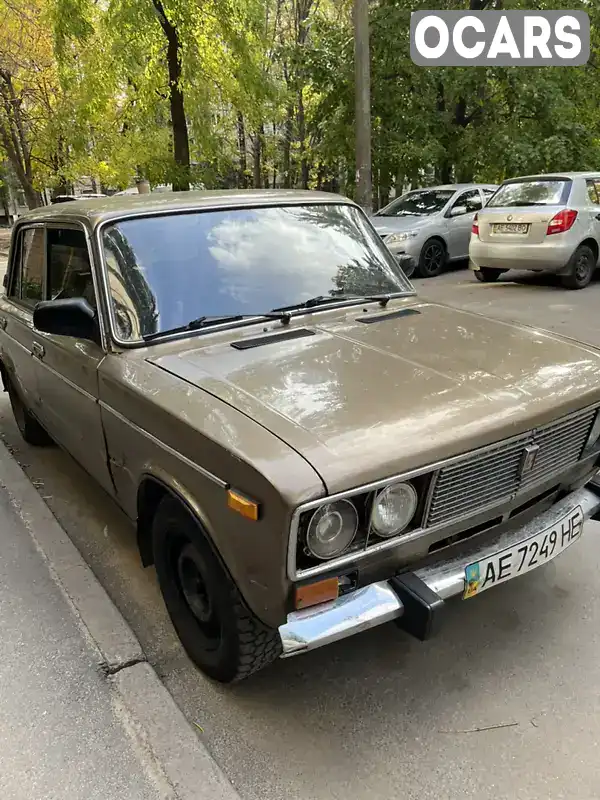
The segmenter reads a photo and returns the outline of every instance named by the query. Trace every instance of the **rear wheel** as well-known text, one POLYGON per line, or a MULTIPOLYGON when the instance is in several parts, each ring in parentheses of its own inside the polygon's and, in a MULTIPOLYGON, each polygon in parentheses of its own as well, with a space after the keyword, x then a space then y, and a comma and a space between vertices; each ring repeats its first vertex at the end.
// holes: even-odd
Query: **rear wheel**
POLYGON ((562 277, 562 283, 565 288, 576 290, 585 288, 591 282, 595 268, 596 263, 596 259, 593 252, 589 246, 585 245, 580 245, 572 256, 570 263, 570 273, 562 277))
POLYGON ((417 274, 421 277, 425 278, 438 276, 443 270, 446 264, 447 256, 445 245, 439 239, 431 238, 425 242, 421 251, 417 268, 417 274))
POLYGON ((481 269, 474 270, 475 278, 481 282, 493 282, 497 281, 500 276, 505 270, 496 269, 484 267, 479 268, 481 269))
POLYGON ((48 446, 52 444, 52 440, 45 430, 30 413, 25 406, 12 382, 8 382, 7 390, 14 417, 18 428, 24 440, 29 444, 35 446, 48 446))
POLYGON ((170 495, 161 501, 153 521, 152 534, 155 567, 165 603, 174 626, 187 653, 199 668, 211 678, 226 683, 242 680, 277 659, 281 652, 281 641, 278 631, 267 627, 246 607, 236 586, 216 555, 197 521, 170 495))

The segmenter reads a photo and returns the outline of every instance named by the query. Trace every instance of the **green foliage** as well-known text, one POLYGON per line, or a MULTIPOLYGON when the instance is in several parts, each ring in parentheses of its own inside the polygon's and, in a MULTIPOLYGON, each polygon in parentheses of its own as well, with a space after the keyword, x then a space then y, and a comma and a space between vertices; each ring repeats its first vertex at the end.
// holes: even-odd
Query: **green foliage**
MULTIPOLYGON (((105 185, 122 189, 141 176, 153 183, 173 183, 190 178, 207 186, 284 185, 337 189, 352 195, 354 182, 354 87, 351 0, 102 0, 11 0, 37 19, 49 20, 51 35, 9 39, 13 50, 28 54, 18 65, 17 88, 28 101, 32 183, 36 186, 63 186, 87 174, 105 185), (175 161, 167 39, 162 18, 177 32, 180 75, 177 86, 183 97, 191 167, 175 161)), ((509 175, 564 169, 593 169, 600 163, 600 107, 597 88, 600 71, 600 6, 577 0, 538 0, 536 8, 585 8, 592 18, 594 34, 590 64, 577 68, 419 68, 410 61, 408 35, 411 12, 418 8, 468 8, 470 0, 381 0, 371 5, 373 175, 377 197, 384 202, 391 188, 413 183, 477 179, 496 182, 509 175)), ((502 8, 530 8, 530 0, 503 0, 502 8)), ((3 32, 19 29, 14 14, 3 32)), ((477 0, 494 8, 501 0, 477 0)))

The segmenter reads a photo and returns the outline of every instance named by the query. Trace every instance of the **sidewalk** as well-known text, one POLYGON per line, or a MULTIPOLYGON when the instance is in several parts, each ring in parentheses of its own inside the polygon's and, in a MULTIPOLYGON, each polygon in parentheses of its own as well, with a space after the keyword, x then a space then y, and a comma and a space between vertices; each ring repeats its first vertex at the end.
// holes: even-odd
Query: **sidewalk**
POLYGON ((234 800, 237 796, 146 661, 136 638, 5 447, 0 443, 0 794, 1 800, 234 800))

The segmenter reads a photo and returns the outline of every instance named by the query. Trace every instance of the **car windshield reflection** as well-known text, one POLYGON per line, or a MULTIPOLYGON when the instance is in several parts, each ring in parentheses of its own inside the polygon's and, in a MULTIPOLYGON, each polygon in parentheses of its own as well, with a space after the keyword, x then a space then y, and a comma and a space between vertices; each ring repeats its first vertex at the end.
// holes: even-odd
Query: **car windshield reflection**
POLYGON ((359 297, 395 294, 414 294, 413 288, 360 211, 351 205, 333 203, 202 211, 125 219, 102 228, 102 243, 108 275, 114 324, 120 341, 134 341, 183 328, 200 316, 231 317, 258 316, 272 309, 295 306, 300 309, 307 299, 318 297, 359 297))

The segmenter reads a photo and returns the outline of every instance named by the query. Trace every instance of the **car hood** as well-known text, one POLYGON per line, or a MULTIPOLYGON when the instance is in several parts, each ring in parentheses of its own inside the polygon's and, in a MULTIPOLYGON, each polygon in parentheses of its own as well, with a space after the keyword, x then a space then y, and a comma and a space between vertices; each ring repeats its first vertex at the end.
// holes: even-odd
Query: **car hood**
POLYGON ((368 305, 295 317, 286 329, 275 323, 267 328, 290 337, 302 330, 310 334, 237 350, 234 345, 258 338, 255 327, 209 338, 213 343, 188 340, 180 349, 149 357, 148 361, 230 404, 287 443, 310 462, 332 493, 424 466, 525 431, 600 400, 600 351, 535 329, 513 325, 413 298, 383 309, 368 305))
POLYGON ((371 217, 371 221, 378 233, 385 235, 398 232, 417 230, 426 226, 439 219, 439 214, 427 216, 386 217, 378 216, 371 217))

